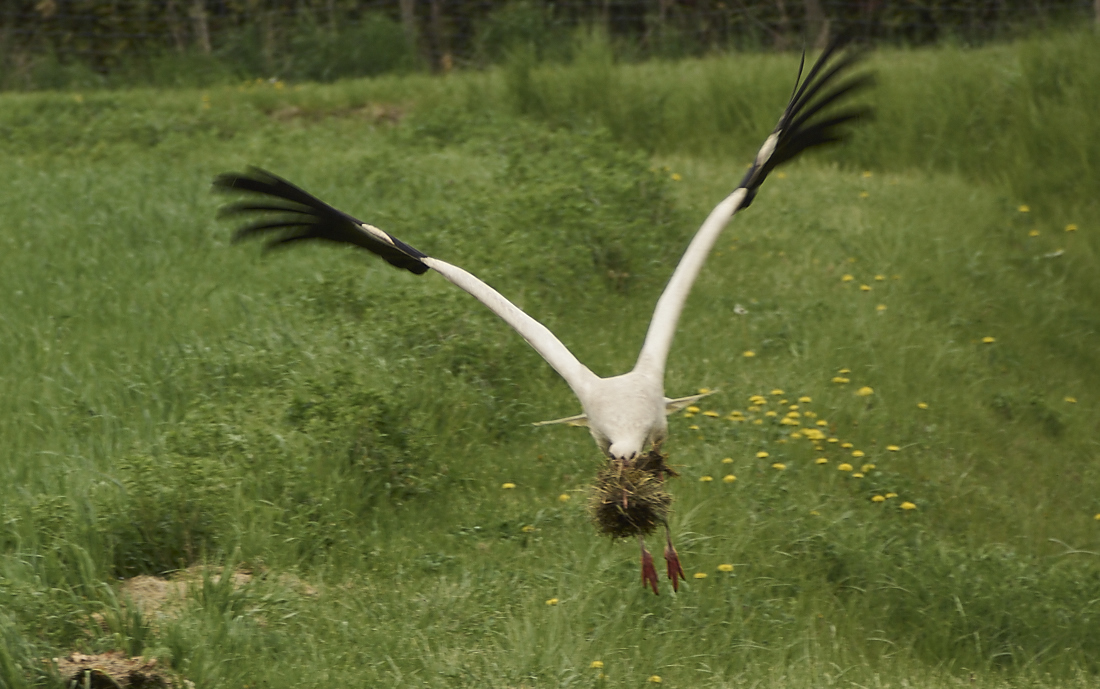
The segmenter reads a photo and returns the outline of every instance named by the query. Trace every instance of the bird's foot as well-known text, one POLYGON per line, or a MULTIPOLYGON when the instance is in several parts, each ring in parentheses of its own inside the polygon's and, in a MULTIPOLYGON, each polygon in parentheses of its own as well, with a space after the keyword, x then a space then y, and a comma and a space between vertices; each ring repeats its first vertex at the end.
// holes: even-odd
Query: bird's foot
POLYGON ((658 586, 659 581, 652 556, 646 548, 643 540, 639 535, 639 540, 641 548, 641 554, 642 580, 643 588, 649 586, 655 594, 659 595, 658 586))
POLYGON ((674 590, 678 592, 678 586, 680 578, 686 581, 686 578, 676 550, 671 542, 671 538, 666 529, 666 544, 663 555, 666 562, 667 570, 667 576, 671 580, 674 590))

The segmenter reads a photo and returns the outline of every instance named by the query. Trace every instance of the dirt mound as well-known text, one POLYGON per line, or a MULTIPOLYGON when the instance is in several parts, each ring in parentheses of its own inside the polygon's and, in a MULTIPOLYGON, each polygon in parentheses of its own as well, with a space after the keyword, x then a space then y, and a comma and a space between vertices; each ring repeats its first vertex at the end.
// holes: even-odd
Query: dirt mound
POLYGON ((119 651, 91 655, 73 653, 66 657, 53 659, 59 674, 68 686, 74 683, 76 687, 95 689, 153 688, 166 688, 194 686, 187 682, 175 682, 164 672, 157 668, 157 660, 140 657, 127 657, 119 651))

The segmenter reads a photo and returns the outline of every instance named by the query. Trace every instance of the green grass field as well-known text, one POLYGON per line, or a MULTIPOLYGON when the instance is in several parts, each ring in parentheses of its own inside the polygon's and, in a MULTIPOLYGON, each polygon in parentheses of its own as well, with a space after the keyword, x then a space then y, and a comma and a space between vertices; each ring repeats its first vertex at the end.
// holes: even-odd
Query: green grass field
POLYGON ((1072 32, 975 50, 884 51, 874 54, 877 117, 846 145, 785 168, 723 235, 688 303, 669 365, 668 395, 718 388, 696 415, 670 419, 674 534, 689 577, 679 593, 648 594, 638 583, 637 545, 600 539, 586 517, 586 487, 601 459, 584 429, 529 425, 580 411, 566 385, 503 322, 437 276, 405 275, 360 252, 317 246, 263 255, 258 245, 232 246, 209 187, 214 174, 260 164, 426 251, 477 273, 557 333, 598 375, 632 367, 655 300, 697 225, 734 184, 784 105, 798 61, 790 56, 741 56, 617 66, 597 39, 568 67, 513 62, 493 72, 313 84, 251 84, 213 89, 0 95, 0 687, 61 686, 42 661, 72 650, 152 655, 198 687, 507 687, 687 687, 1088 687, 1100 681, 1100 466, 1095 432, 1099 415, 1100 39, 1072 32), (120 592, 119 579, 206 564, 256 573, 241 589, 207 578, 176 617, 142 617, 120 592), (779 423, 797 404, 801 429, 779 423))

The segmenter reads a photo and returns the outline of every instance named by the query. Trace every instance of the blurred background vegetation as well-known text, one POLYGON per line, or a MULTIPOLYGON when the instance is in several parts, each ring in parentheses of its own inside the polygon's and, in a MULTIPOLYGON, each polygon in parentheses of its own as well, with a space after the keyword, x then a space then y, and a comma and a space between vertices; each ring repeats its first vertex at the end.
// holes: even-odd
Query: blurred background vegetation
POLYGON ((1096 0, 988 0, 650 0, 518 0, 507 2, 484 0, 3 0, 0 7, 0 89, 41 89, 126 85, 203 85, 252 78, 324 81, 418 70, 446 72, 458 67, 481 67, 500 62, 517 50, 531 51, 541 60, 568 60, 575 53, 578 31, 597 29, 609 36, 619 59, 678 58, 741 49, 785 50, 824 42, 833 32, 848 31, 867 40, 912 46, 946 41, 973 44, 1055 26, 1093 21, 1100 9, 1096 0))

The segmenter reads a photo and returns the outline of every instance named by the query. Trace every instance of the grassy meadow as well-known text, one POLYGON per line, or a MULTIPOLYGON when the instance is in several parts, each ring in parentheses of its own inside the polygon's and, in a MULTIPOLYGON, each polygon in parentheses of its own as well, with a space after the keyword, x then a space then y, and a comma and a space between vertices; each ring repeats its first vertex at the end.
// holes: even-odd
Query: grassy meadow
POLYGON ((264 254, 256 244, 232 246, 209 183, 217 173, 259 164, 425 251, 475 272, 553 330, 598 375, 631 368, 656 298, 697 225, 735 183, 787 100, 798 57, 752 54, 618 66, 597 37, 568 65, 542 65, 520 54, 494 71, 314 84, 254 83, 206 89, 69 92, 0 95, 0 687, 61 686, 44 660, 73 650, 151 655, 197 687, 878 687, 1086 687, 1100 684, 1100 362, 1097 345, 1100 326, 1100 38, 1067 32, 978 49, 874 52, 876 116, 847 143, 784 168, 723 234, 688 302, 667 370, 670 397, 715 388, 697 413, 670 418, 674 534, 689 581, 656 597, 639 586, 637 545, 599 538, 586 516, 586 487, 601 460, 585 429, 530 425, 580 411, 565 383, 495 316, 437 276, 404 274, 361 252, 317 245, 264 254), (253 572, 245 587, 212 576, 192 585, 179 615, 141 615, 119 585, 137 574, 165 575, 198 564, 253 572))

